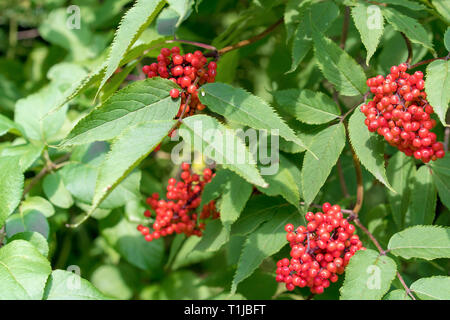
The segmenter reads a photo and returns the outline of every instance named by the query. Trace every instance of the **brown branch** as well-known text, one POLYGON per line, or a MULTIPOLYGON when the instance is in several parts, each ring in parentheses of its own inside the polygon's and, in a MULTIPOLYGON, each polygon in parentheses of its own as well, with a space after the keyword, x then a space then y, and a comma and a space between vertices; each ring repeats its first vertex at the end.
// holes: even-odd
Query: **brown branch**
POLYGON ((211 45, 206 44, 199 42, 192 41, 186 40, 175 39, 171 40, 166 40, 165 43, 182 43, 187 44, 198 47, 213 51, 217 51, 217 48, 211 45))
POLYGON ((408 52, 408 56, 406 62, 409 65, 411 63, 413 54, 412 47, 411 43, 408 37, 402 32, 401 33, 401 34, 405 41, 407 48, 408 52))
POLYGON ((444 150, 449 151, 449 147, 450 133, 450 127, 446 127, 444 133, 444 150))
POLYGON ((266 30, 259 34, 255 36, 245 40, 243 40, 233 45, 228 46, 218 50, 218 55, 222 55, 233 50, 238 49, 251 44, 262 39, 270 33, 280 25, 284 20, 283 17, 276 22, 267 28, 266 30))
POLYGON ((344 49, 347 38, 349 26, 350 10, 350 9, 347 5, 345 8, 345 13, 342 30, 340 44, 341 49, 344 49))
POLYGON ((28 192, 45 176, 52 171, 60 168, 68 163, 67 161, 70 157, 70 153, 67 154, 57 159, 53 162, 49 161, 48 160, 46 164, 41 170, 30 182, 24 189, 22 196, 22 200, 28 192))
POLYGON ((409 66, 409 69, 413 69, 419 66, 430 63, 436 60, 444 60, 446 61, 450 59, 450 54, 444 57, 441 57, 429 59, 419 62, 413 65, 409 66))
POLYGON ((38 29, 31 29, 29 30, 25 30, 17 32, 17 39, 19 40, 23 40, 36 38, 40 36, 38 29))
MULTIPOLYGON (((347 209, 341 209, 341 212, 344 214, 353 214, 355 213, 351 210, 347 209)), ((322 209, 322 205, 316 204, 309 204, 309 207, 318 208, 318 209, 322 209)), ((308 204, 304 202, 302 201, 301 200, 300 205, 306 205, 308 204)))
POLYGON ((5 227, 2 227, 0 230, 0 249, 3 245, 3 242, 6 235, 5 227))

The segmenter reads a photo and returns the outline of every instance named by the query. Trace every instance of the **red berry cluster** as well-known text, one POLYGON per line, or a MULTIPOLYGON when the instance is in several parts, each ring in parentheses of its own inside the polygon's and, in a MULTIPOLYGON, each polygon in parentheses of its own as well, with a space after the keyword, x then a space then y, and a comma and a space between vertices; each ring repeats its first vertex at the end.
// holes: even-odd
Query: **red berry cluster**
POLYGON ((426 99, 427 95, 424 89, 425 84, 422 71, 416 71, 412 76, 406 72, 408 65, 404 63, 397 66, 392 66, 389 73, 385 78, 381 75, 368 79, 367 84, 374 95, 373 100, 361 106, 361 110, 366 116, 365 124, 371 132, 377 131, 378 134, 383 136, 388 143, 403 152, 408 156, 412 156, 426 163, 432 160, 444 157, 445 153, 442 143, 436 141, 436 134, 430 131, 436 125, 436 121, 429 116, 435 112, 426 99))
POLYGON ((198 90, 199 86, 207 82, 214 82, 217 72, 217 66, 216 62, 212 61, 208 63, 207 59, 202 52, 197 50, 193 53, 188 53, 184 55, 180 55, 180 50, 178 46, 171 49, 167 48, 162 48, 160 53, 157 57, 158 62, 143 66, 142 70, 149 78, 158 77, 166 78, 181 86, 181 94, 179 89, 171 89, 170 96, 175 99, 181 95, 182 98, 179 112, 177 117, 180 116, 187 102, 189 95, 190 97, 185 112, 186 115, 192 115, 197 110, 202 110, 206 107, 198 100, 198 90))
MULTIPOLYGON (((184 233, 188 236, 194 235, 201 236, 205 226, 204 222, 198 223, 196 210, 201 202, 201 196, 204 186, 211 181, 215 174, 208 168, 204 169, 202 178, 197 174, 191 174, 189 163, 183 163, 181 167, 182 168, 181 179, 184 181, 178 181, 174 178, 168 179, 167 193, 166 195, 168 200, 159 199, 159 195, 155 193, 146 200, 147 204, 156 212, 156 217, 152 227, 153 233, 147 226, 139 225, 137 228, 145 238, 146 241, 151 241, 158 238, 176 233, 184 233)), ((204 206, 199 216, 200 220, 204 220, 210 217, 214 219, 218 218, 219 214, 216 209, 214 200, 204 206)), ((152 217, 152 212, 149 210, 145 210, 144 215, 148 218, 152 217)))
POLYGON ((321 294, 331 284, 329 283, 338 281, 338 274, 342 274, 351 257, 360 249, 365 250, 357 234, 353 234, 356 228, 344 218, 339 205, 332 205, 329 203, 324 203, 322 207, 322 212, 313 213, 313 212, 306 213, 307 226, 299 226, 295 230, 293 224, 287 224, 284 229, 287 233, 286 238, 289 242, 291 247, 291 260, 285 258, 277 262, 276 281, 285 283, 287 290, 292 291, 297 286, 301 288, 308 286, 313 294, 321 294))

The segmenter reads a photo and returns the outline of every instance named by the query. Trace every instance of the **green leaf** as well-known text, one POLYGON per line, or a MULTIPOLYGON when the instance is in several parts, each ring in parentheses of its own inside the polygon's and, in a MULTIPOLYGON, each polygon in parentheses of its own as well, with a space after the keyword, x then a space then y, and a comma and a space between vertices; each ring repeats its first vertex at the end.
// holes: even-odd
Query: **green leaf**
POLYGON ((69 191, 65 187, 60 174, 58 172, 52 173, 46 176, 43 181, 42 185, 44 193, 49 200, 55 205, 62 208, 68 208, 72 206, 74 202, 72 196, 69 191))
POLYGON ((182 22, 188 18, 192 11, 192 5, 194 4, 194 0, 167 0, 169 7, 165 8, 157 18, 157 28, 159 33, 163 35, 174 35, 176 30, 180 26, 182 22))
POLYGON ((443 17, 447 24, 449 24, 450 22, 450 1, 448 0, 431 0, 433 5, 438 13, 443 17))
POLYGON ((118 299, 125 300, 131 299, 133 296, 133 291, 127 283, 125 278, 121 270, 118 266, 114 265, 100 265, 93 273, 91 277, 92 284, 103 293, 107 294, 107 295, 118 299))
POLYGON ((401 6, 405 7, 412 10, 416 10, 418 11, 426 9, 427 8, 423 5, 414 1, 406 0, 383 0, 383 3, 401 6))
POLYGON ((137 0, 132 8, 129 9, 123 17, 117 30, 110 50, 108 59, 106 63, 106 70, 98 91, 102 88, 111 75, 115 72, 125 54, 139 37, 142 32, 146 29, 166 3, 162 0, 137 0))
POLYGON ((431 169, 425 165, 418 169, 414 178, 411 193, 411 202, 407 224, 408 226, 424 224, 432 224, 434 219, 437 199, 437 195, 436 188, 433 183, 432 178, 431 169))
POLYGON ((368 171, 374 175, 376 179, 383 183, 387 188, 393 192, 395 191, 388 182, 386 175, 384 164, 384 141, 369 131, 364 123, 365 118, 362 112, 358 108, 350 118, 348 128, 350 141, 354 149, 356 154, 361 162, 368 171))
POLYGON ((432 177, 435 185, 438 191, 441 202, 448 208, 450 209, 450 155, 447 153, 444 158, 435 161, 431 164, 432 170, 432 177))
POLYGON ((150 153, 161 141, 168 133, 174 124, 175 120, 168 120, 164 121, 154 121, 142 123, 127 129, 114 141, 109 152, 100 168, 97 179, 93 200, 93 204, 88 214, 89 216, 98 206, 132 170, 138 166, 140 162, 146 158, 150 153))
POLYGON ((1 136, 9 132, 15 133, 16 134, 20 134, 20 131, 16 124, 11 120, 7 117, 1 114, 0 115, 0 136, 1 136))
POLYGON ((393 235, 389 241, 388 248, 392 254, 406 258, 404 259, 419 258, 429 260, 440 258, 450 258, 450 228, 446 227, 430 226, 414 226, 406 229, 393 235))
POLYGON ((216 253, 211 251, 207 252, 198 251, 194 251, 194 249, 201 240, 201 238, 196 236, 191 236, 186 239, 175 258, 171 267, 172 270, 176 270, 183 267, 196 263, 203 261, 212 257, 216 253))
POLYGON ((247 202, 252 194, 253 186, 247 182, 238 175, 232 172, 229 172, 229 178, 227 182, 224 187, 219 205, 220 219, 222 222, 225 229, 229 232, 231 226, 239 217, 247 202))
POLYGON ((31 231, 27 231, 25 232, 21 232, 14 235, 12 237, 7 239, 9 244, 10 243, 16 240, 24 240, 30 243, 45 257, 47 257, 49 252, 49 246, 47 240, 40 233, 31 231))
POLYGON ((410 17, 403 14, 397 10, 389 7, 382 7, 382 12, 388 23, 396 30, 405 34, 408 39, 415 43, 422 45, 434 51, 432 43, 425 28, 416 20, 410 17))
POLYGON ((54 85, 48 85, 37 92, 17 101, 15 109, 15 122, 19 124, 23 129, 25 134, 29 139, 47 142, 52 142, 63 124, 66 117, 67 105, 50 115, 46 116, 48 112, 54 108, 62 94, 58 87, 54 85))
POLYGON ((390 292, 383 297, 383 300, 411 300, 411 299, 408 295, 405 290, 401 289, 397 289, 390 292))
POLYGON ((366 81, 366 77, 362 68, 352 57, 338 46, 338 45, 328 38, 317 29, 312 35, 315 47, 315 55, 318 64, 325 77, 333 84, 335 85, 337 90, 341 95, 350 96, 362 95, 367 91, 366 81))
POLYGON ((309 0, 304 1, 302 0, 289 0, 286 6, 284 14, 284 22, 286 29, 287 36, 286 37, 288 41, 291 38, 295 30, 297 24, 299 24, 302 20, 303 14, 305 10, 309 5, 311 1, 309 0))
POLYGON ((376 50, 383 32, 383 17, 379 9, 376 11, 371 8, 372 5, 368 3, 362 2, 363 3, 358 3, 353 7, 351 11, 354 22, 356 27, 361 35, 361 39, 367 51, 366 64, 369 65, 370 58, 372 57, 376 50))
POLYGON ((252 232, 263 223, 270 220, 274 216, 286 211, 292 212, 292 208, 283 199, 270 197, 262 195, 260 195, 251 198, 240 217, 233 225, 231 231, 231 235, 246 235, 252 232))
POLYGON ((301 173, 303 198, 304 198, 306 203, 311 203, 326 181, 333 167, 336 163, 345 145, 346 138, 344 125, 341 123, 337 123, 339 124, 333 125, 322 131, 314 137, 310 146, 311 150, 318 155, 319 160, 314 159, 310 154, 306 154, 304 159, 301 173))
POLYGON ((399 228, 403 228, 404 220, 406 212, 407 212, 410 200, 410 179, 415 176, 416 170, 412 157, 408 157, 401 151, 395 153, 393 157, 390 158, 387 168, 387 176, 390 182, 392 180, 392 188, 397 192, 395 193, 387 189, 387 195, 394 221, 399 228))
POLYGON ((345 300, 376 300, 381 299, 388 290, 396 274, 396 263, 390 258, 386 256, 382 256, 377 252, 370 249, 357 251, 350 261, 346 268, 344 283, 340 289, 340 299, 345 300))
POLYGON ((425 90, 427 94, 427 98, 429 102, 438 116, 442 124, 445 125, 446 123, 446 114, 448 109, 450 98, 450 61, 436 60, 429 64, 426 69, 426 73, 425 90))
POLYGON ((281 154, 279 154, 279 163, 275 165, 277 165, 276 173, 274 174, 264 175, 265 179, 269 184, 269 188, 262 188, 258 187, 259 191, 270 196, 275 196, 280 195, 286 199, 290 203, 297 207, 298 207, 300 199, 300 185, 301 175, 300 171, 297 166, 292 163, 285 157, 281 154))
POLYGON ((296 70, 300 63, 305 58, 312 46, 312 39, 311 39, 315 32, 313 24, 319 30, 323 32, 327 31, 333 22, 339 15, 339 8, 334 2, 324 2, 313 4, 309 6, 309 2, 305 2, 300 9, 300 18, 301 20, 295 32, 292 44, 292 62, 291 69, 287 72, 292 72, 296 70))
POLYGON ((207 204, 211 201, 215 200, 220 197, 230 177, 230 171, 225 169, 216 171, 215 175, 208 184, 206 184, 203 190, 201 198, 202 198, 201 202, 199 206, 201 208, 207 204))
POLYGON ((2 290, 0 290, 0 299, 5 300, 29 299, 38 300, 42 298, 44 291, 44 287, 48 277, 51 272, 51 267, 49 261, 29 242, 22 240, 15 240, 0 249, 0 279, 2 279, 2 290))
POLYGON ((209 109, 224 116, 227 120, 252 127, 253 129, 266 130, 273 134, 274 127, 277 130, 279 135, 289 141, 291 141, 302 147, 306 147, 303 143, 279 116, 269 104, 260 98, 247 92, 243 89, 239 88, 235 88, 229 85, 221 83, 212 83, 202 86, 199 96, 202 103, 208 106, 209 109))
POLYGON ((179 100, 175 100, 170 97, 169 91, 177 86, 171 81, 160 78, 153 78, 135 82, 122 89, 112 96, 101 105, 93 110, 85 117, 80 120, 61 144, 63 146, 78 144, 83 144, 95 141, 108 140, 115 137, 128 127, 142 122, 146 122, 154 120, 170 120, 174 118, 179 108, 179 100))
POLYGON ((292 223, 297 226, 300 222, 300 214, 292 207, 287 207, 284 211, 279 212, 269 221, 264 223, 260 227, 250 234, 245 243, 238 264, 236 272, 232 284, 231 293, 236 293, 237 285, 252 274, 259 266, 264 259, 278 252, 283 246, 287 244, 284 228, 287 223, 292 223))
POLYGON ((54 270, 48 279, 43 298, 45 300, 107 300, 110 299, 98 291, 92 284, 75 273, 63 270, 54 270))
POLYGON ((12 237, 15 234, 27 231, 31 231, 38 232, 46 238, 48 238, 50 228, 47 220, 43 213, 39 211, 35 210, 31 210, 23 213, 17 213, 10 216, 7 220, 5 225, 5 229, 8 237, 12 237))
POLYGON ((164 248, 162 240, 158 239, 148 243, 141 234, 136 230, 137 224, 129 222, 123 217, 120 211, 113 212, 105 219, 100 220, 100 229, 102 234, 110 245, 114 247, 121 255, 126 260, 133 265, 143 270, 150 270, 158 268, 161 265, 164 253, 164 248))
POLYGON ((40 143, 37 144, 27 143, 28 144, 12 145, 5 148, 0 151, 0 156, 13 156, 18 157, 19 164, 22 171, 23 172, 27 171, 36 161, 40 156, 44 148, 44 144, 40 143))
POLYGON ((19 204, 22 196, 23 187, 24 183, 24 177, 21 171, 21 169, 15 157, 2 157, 0 160, 0 227, 2 227, 6 219, 16 208, 19 204))
POLYGON ((204 115, 196 115, 184 119, 182 125, 178 131, 183 138, 184 142, 186 143, 209 158, 214 160, 225 168, 229 169, 236 173, 251 183, 257 185, 264 187, 268 186, 256 168, 255 161, 252 155, 244 144, 237 136, 214 118, 204 115), (225 144, 224 140, 228 141, 225 144))
POLYGON ((50 217, 54 215, 55 211, 51 203, 44 198, 37 196, 33 196, 35 197, 29 197, 21 203, 20 210, 20 212, 24 213, 31 210, 36 210, 40 212, 46 217, 50 217))
POLYGON ((195 246, 194 250, 204 252, 215 252, 219 250, 229 239, 229 232, 222 224, 220 220, 215 220, 207 223, 204 231, 200 241, 195 246))
POLYGON ((411 284, 410 289, 422 300, 450 300, 450 290, 448 290, 450 286, 450 277, 442 276, 433 276, 435 277, 423 278, 418 280, 411 284))
POLYGON ((450 51, 450 27, 447 27, 447 29, 444 35, 444 42, 445 48, 448 50, 446 51, 450 51))
POLYGON ((309 124, 321 124, 329 122, 337 118, 340 114, 339 108, 331 98, 320 92, 316 92, 306 89, 301 90, 297 89, 289 89, 275 92, 275 99, 282 109, 300 121, 309 124))

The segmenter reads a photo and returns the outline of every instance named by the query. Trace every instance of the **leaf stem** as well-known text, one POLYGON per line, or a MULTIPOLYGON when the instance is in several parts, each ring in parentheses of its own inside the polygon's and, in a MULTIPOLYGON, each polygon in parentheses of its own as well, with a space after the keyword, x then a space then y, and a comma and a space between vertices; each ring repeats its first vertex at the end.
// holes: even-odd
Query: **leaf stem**
POLYGON ((450 52, 447 56, 443 57, 434 58, 425 60, 422 61, 417 63, 410 66, 409 65, 409 69, 413 69, 419 66, 430 63, 437 60, 443 60, 448 61, 450 58, 450 52))
POLYGON ((342 30, 340 44, 341 49, 343 49, 344 50, 347 38, 349 25, 350 11, 350 9, 347 5, 345 8, 345 12, 342 30))
POLYGON ((413 55, 412 47, 411 42, 407 36, 402 32, 400 32, 405 41, 407 48, 408 52, 408 56, 406 62, 409 65, 411 63, 413 55))

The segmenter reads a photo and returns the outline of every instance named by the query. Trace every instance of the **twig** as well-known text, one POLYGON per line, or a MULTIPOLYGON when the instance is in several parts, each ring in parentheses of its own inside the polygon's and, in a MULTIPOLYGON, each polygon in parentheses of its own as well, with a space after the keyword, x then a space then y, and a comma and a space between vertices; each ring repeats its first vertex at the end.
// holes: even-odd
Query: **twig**
POLYGON ((446 127, 444 133, 444 150, 448 151, 449 149, 450 132, 450 127, 446 127))
POLYGON ((31 30, 27 30, 19 31, 17 34, 17 39, 19 40, 23 40, 36 38, 40 36, 38 29, 29 29, 31 30))
MULTIPOLYGON (((341 209, 341 212, 345 214, 353 214, 355 213, 351 210, 347 209, 341 209)), ((309 204, 309 207, 318 208, 318 209, 322 209, 322 205, 316 204, 309 204)), ((304 202, 300 202, 300 205, 308 205, 304 202)))
POLYGON ((53 162, 49 161, 49 159, 46 159, 47 163, 46 164, 41 170, 30 182, 24 189, 22 196, 22 200, 28 192, 46 175, 51 172, 51 171, 56 170, 69 163, 65 160, 68 160, 70 157, 70 153, 67 154, 59 158, 53 162))
POLYGON ((450 54, 446 55, 448 56, 442 57, 434 58, 422 61, 410 66, 409 65, 409 69, 413 69, 419 66, 430 63, 436 60, 444 60, 446 61, 450 59, 450 54))
POLYGON ((222 55, 233 50, 238 49, 251 44, 262 39, 270 33, 280 25, 284 20, 283 17, 276 22, 267 28, 266 30, 259 34, 255 36, 245 40, 243 40, 233 45, 227 46, 219 50, 218 51, 218 55, 222 55))
POLYGON ((341 49, 344 49, 347 38, 349 25, 350 9, 347 5, 345 8, 345 13, 342 30, 340 44, 341 49))
POLYGON ((0 230, 0 249, 3 245, 3 242, 6 235, 5 228, 6 227, 2 227, 0 230))
POLYGON ((345 198, 349 198, 350 197, 343 172, 341 163, 340 159, 338 159, 336 164, 340 183, 342 192, 345 198))
POLYGON ((186 40, 175 39, 171 40, 166 40, 165 43, 182 43, 189 44, 193 46, 200 47, 209 50, 213 51, 217 51, 217 48, 211 45, 206 44, 199 42, 192 41, 186 40))
POLYGON ((340 118, 340 122, 343 122, 349 114, 353 112, 360 104, 364 102, 365 103, 367 99, 369 94, 370 94, 370 90, 368 90, 364 95, 360 101, 353 107, 349 110, 342 116, 340 118))
POLYGON ((401 34, 405 41, 407 48, 408 52, 408 56, 406 62, 409 65, 411 63, 413 54, 411 43, 408 37, 407 37, 402 31, 401 34))

